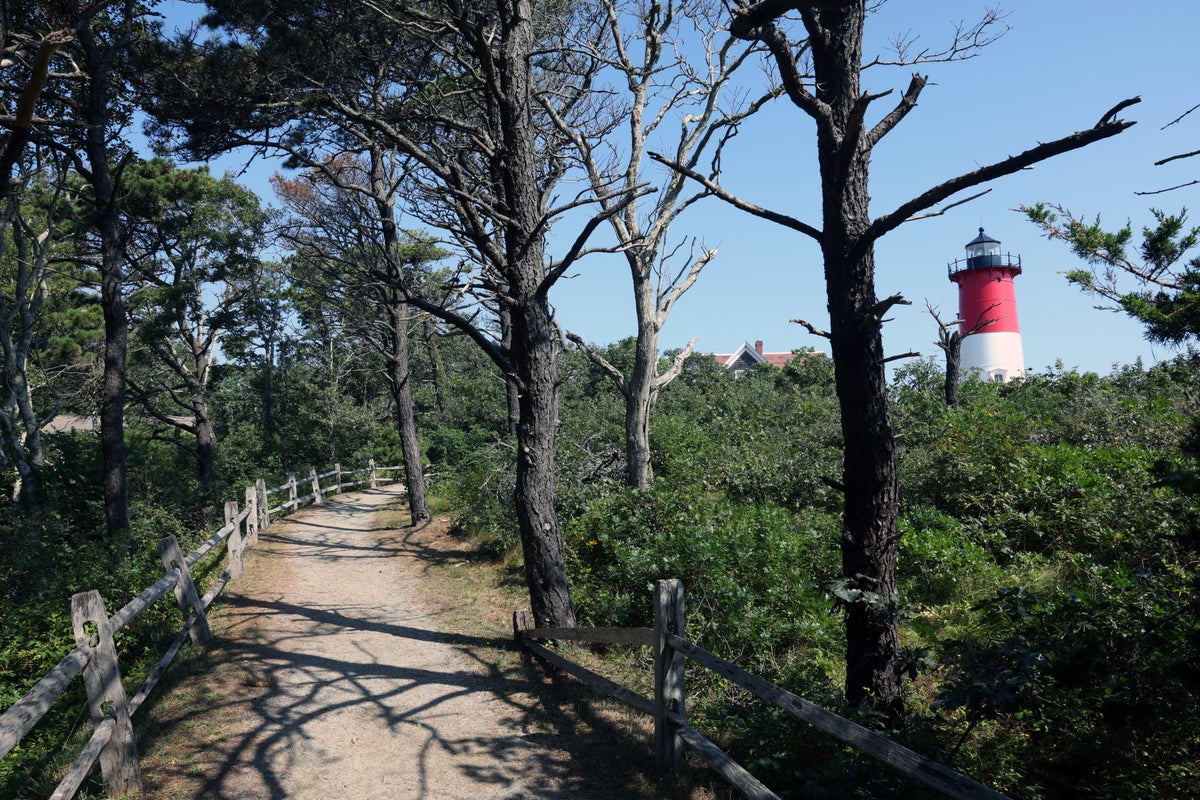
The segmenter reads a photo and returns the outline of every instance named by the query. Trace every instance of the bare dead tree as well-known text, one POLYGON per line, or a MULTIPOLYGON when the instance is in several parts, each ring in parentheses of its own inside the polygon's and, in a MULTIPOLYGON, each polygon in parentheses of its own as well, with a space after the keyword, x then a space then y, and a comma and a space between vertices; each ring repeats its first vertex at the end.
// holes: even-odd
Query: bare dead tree
POLYGON ((937 310, 927 299, 926 306, 928 312, 938 325, 938 339, 934 342, 945 354, 944 398, 947 405, 957 408, 959 404, 958 390, 960 381, 962 340, 969 336, 977 334, 996 323, 998 319, 985 316, 997 305, 993 304, 986 308, 974 323, 968 326, 965 320, 957 319, 946 322, 942 320, 937 310))
MULTIPOLYGON (((12 467, 16 473, 11 497, 31 511, 39 500, 41 471, 45 464, 40 432, 53 416, 44 409, 39 412, 34 403, 35 382, 31 375, 36 339, 40 331, 42 310, 49 293, 48 284, 55 249, 60 241, 61 209, 76 199, 67 185, 65 159, 51 159, 51 169, 45 177, 41 202, 46 211, 30 216, 22 206, 23 189, 15 187, 0 198, 0 229, 7 232, 0 240, 0 254, 12 267, 0 298, 0 468, 12 467)), ((23 176, 21 184, 26 184, 31 176, 23 176)))
POLYGON ((616 133, 599 142, 546 108, 563 135, 572 142, 593 191, 604 209, 624 208, 607 219, 631 274, 637 331, 633 366, 627 374, 609 362, 575 333, 567 334, 612 380, 625 401, 626 484, 634 489, 650 488, 649 423, 660 390, 679 374, 697 339, 691 339, 666 371, 660 373, 658 340, 673 307, 717 254, 714 250, 671 239, 671 227, 687 209, 709 193, 678 171, 670 171, 658 182, 644 170, 649 140, 669 135, 674 161, 714 179, 719 173, 723 146, 740 130, 738 126, 778 92, 770 90, 753 99, 731 85, 739 69, 754 62, 762 47, 730 37, 722 3, 712 0, 606 0, 599 4, 603 35, 572 44, 603 65, 615 78, 609 88, 624 132, 617 147, 616 133), (643 199, 638 198, 653 181, 655 192, 643 199))

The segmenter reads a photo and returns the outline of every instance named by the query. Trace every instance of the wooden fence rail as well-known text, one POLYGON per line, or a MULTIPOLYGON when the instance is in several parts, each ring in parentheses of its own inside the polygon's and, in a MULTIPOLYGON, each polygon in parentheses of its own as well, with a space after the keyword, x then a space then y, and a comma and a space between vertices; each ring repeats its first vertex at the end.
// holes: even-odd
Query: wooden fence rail
POLYGON ((752 800, 779 800, 778 796, 687 722, 684 671, 685 662, 688 658, 832 737, 955 800, 1008 800, 1005 796, 968 777, 733 665, 684 638, 684 593, 679 580, 661 580, 655 584, 655 628, 535 628, 529 611, 517 611, 513 619, 514 635, 520 644, 547 662, 623 702, 655 717, 655 758, 662 767, 680 771, 684 765, 685 748, 689 748, 743 796, 752 800), (654 699, 645 697, 566 658, 538 641, 551 640, 646 645, 654 648, 654 699))
POLYGON ((82 674, 93 724, 93 734, 50 798, 60 800, 73 797, 98 759, 108 796, 114 798, 141 792, 141 772, 130 720, 157 684, 186 640, 201 644, 213 638, 205 613, 231 579, 240 578, 244 571, 242 556, 246 546, 256 543, 259 530, 268 526, 273 512, 291 512, 307 502, 320 503, 323 497, 362 485, 378 486, 380 472, 391 472, 394 480, 403 467, 376 467, 372 459, 366 468, 343 472, 338 465, 325 474, 310 470, 311 493, 298 498, 294 474, 284 485, 267 490, 263 479, 245 490, 245 506, 240 509, 236 500, 225 503, 225 524, 193 552, 185 556, 173 535, 159 540, 159 550, 166 574, 109 617, 99 591, 81 592, 71 598, 72 622, 77 646, 0 717, 0 759, 8 755, 50 709, 78 675, 82 674), (172 591, 184 617, 181 630, 132 698, 125 697, 114 636, 140 614, 172 591), (202 597, 192 580, 192 567, 224 543, 227 565, 202 597), (269 496, 286 491, 289 501, 270 509, 269 496), (361 480, 344 480, 344 476, 361 475, 361 480), (320 481, 332 477, 336 480, 323 486, 320 481))

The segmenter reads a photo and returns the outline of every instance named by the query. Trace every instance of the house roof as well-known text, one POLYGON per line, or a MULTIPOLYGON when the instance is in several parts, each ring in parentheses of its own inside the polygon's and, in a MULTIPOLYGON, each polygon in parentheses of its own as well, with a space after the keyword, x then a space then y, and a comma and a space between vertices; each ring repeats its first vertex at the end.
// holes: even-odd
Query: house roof
POLYGON ((713 358, 727 370, 739 370, 748 369, 759 363, 765 363, 777 368, 781 368, 797 356, 791 352, 763 352, 763 341, 759 340, 753 345, 746 341, 733 354, 714 354, 713 358))

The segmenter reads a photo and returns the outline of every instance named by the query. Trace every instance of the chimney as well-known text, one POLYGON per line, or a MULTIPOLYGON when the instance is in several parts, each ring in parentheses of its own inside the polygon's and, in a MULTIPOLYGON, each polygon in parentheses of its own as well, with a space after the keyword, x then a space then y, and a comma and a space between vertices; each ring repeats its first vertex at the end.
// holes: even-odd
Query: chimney
POLYGON ((763 351, 763 340, 756 340, 755 344, 755 348, 758 354, 762 355, 763 351))

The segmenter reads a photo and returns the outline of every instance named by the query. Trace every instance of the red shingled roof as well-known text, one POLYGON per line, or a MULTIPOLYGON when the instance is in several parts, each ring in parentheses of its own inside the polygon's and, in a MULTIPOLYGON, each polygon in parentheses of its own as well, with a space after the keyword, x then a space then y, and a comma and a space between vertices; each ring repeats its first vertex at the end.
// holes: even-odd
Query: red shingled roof
POLYGON ((791 352, 763 352, 763 341, 758 339, 752 349, 748 341, 735 352, 728 354, 714 354, 713 358, 723 366, 733 368, 736 358, 736 363, 745 363, 745 366, 750 366, 755 363, 767 363, 777 368, 781 368, 797 356, 791 352))

